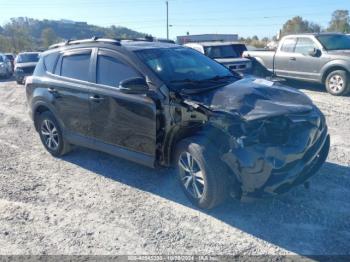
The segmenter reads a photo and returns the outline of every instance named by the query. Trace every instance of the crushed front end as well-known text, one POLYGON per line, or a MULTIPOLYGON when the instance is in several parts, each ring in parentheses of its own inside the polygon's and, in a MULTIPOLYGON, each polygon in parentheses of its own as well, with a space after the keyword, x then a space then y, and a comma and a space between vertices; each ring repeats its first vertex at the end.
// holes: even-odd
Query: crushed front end
POLYGON ((330 142, 325 118, 321 112, 315 106, 311 111, 307 112, 276 116, 242 123, 238 126, 235 124, 227 130, 231 133, 230 150, 222 155, 222 159, 232 171, 241 185, 241 189, 242 197, 262 197, 280 194, 285 192, 294 186, 305 183, 307 179, 314 175, 325 161, 329 152, 330 142))

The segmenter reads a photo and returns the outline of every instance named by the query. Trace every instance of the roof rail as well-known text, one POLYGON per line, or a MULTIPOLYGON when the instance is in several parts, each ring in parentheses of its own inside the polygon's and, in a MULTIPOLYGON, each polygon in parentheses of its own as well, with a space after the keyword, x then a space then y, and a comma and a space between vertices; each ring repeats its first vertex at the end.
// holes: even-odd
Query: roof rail
POLYGON ((89 39, 75 40, 67 40, 64 42, 59 43, 49 46, 49 49, 53 49, 65 46, 81 44, 92 43, 98 42, 102 43, 106 43, 115 45, 119 46, 121 45, 119 40, 108 38, 100 38, 95 36, 89 39))

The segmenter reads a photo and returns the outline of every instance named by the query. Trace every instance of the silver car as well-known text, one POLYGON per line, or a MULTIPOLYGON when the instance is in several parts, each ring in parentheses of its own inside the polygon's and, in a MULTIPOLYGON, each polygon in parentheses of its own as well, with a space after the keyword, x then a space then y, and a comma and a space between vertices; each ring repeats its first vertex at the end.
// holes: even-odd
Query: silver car
POLYGON ((0 53, 0 77, 8 78, 11 77, 12 73, 13 73, 11 63, 11 61, 7 59, 7 58, 4 54, 0 53))

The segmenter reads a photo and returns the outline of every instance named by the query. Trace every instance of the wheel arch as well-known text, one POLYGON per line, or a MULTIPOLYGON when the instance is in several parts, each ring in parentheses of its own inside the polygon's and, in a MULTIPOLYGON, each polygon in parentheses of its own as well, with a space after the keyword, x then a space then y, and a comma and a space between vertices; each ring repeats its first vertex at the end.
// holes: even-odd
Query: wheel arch
POLYGON ((164 148, 164 158, 166 166, 173 166, 175 162, 175 155, 176 149, 178 144, 181 140, 193 137, 207 141, 212 144, 216 146, 219 151, 224 152, 225 149, 228 150, 226 147, 230 146, 228 141, 229 137, 224 132, 217 128, 211 125, 201 125, 203 126, 179 127, 174 127, 168 136, 165 143, 164 148))
POLYGON ((46 103, 42 101, 38 101, 33 105, 32 117, 36 131, 38 131, 38 120, 40 115, 45 112, 49 112, 52 113, 58 122, 61 128, 62 127, 64 126, 62 122, 57 116, 53 107, 46 103))
POLYGON ((326 67, 322 70, 321 79, 321 83, 325 84, 326 79, 329 74, 334 71, 339 70, 343 70, 347 72, 348 73, 350 73, 350 65, 349 67, 344 64, 333 64, 326 67))

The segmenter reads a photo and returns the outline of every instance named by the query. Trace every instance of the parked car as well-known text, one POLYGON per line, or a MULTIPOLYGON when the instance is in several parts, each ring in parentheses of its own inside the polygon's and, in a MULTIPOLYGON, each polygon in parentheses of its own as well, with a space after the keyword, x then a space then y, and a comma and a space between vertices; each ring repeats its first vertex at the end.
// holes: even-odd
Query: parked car
POLYGON ((322 33, 320 34, 305 34, 285 36, 280 42, 276 51, 248 51, 244 52, 243 56, 254 60, 254 67, 258 69, 258 73, 266 69, 274 75, 285 78, 312 82, 316 82, 325 84, 327 91, 333 95, 346 95, 350 90, 350 38, 344 34, 328 33, 322 33))
POLYGON ((242 78, 217 62, 192 49, 168 43, 131 41, 122 43, 111 39, 94 38, 89 40, 73 41, 55 45, 42 54, 33 76, 26 80, 27 99, 34 125, 45 148, 54 156, 61 156, 71 151, 71 145, 78 145, 101 151, 154 168, 176 166, 182 189, 191 201, 201 208, 212 208, 222 202, 229 195, 237 197, 262 197, 284 193, 294 186, 305 183, 324 163, 329 151, 329 138, 325 117, 306 95, 296 90, 263 79, 242 78))
POLYGON ((200 43, 188 43, 184 44, 184 46, 192 48, 196 50, 217 61, 230 69, 235 71, 239 73, 249 73, 251 69, 252 65, 251 61, 246 58, 242 58, 243 52, 247 50, 246 46, 244 44, 237 42, 202 42, 200 43))
POLYGON ((33 73, 36 65, 39 60, 39 52, 24 52, 18 54, 15 60, 15 67, 14 72, 15 78, 18 84, 24 84, 25 80, 27 76, 31 76, 33 73))
POLYGON ((11 62, 12 74, 14 71, 14 64, 15 56, 11 53, 5 53, 6 58, 11 62))
POLYGON ((9 78, 12 74, 12 72, 11 63, 4 54, 0 53, 0 77, 2 77, 9 78))

